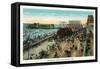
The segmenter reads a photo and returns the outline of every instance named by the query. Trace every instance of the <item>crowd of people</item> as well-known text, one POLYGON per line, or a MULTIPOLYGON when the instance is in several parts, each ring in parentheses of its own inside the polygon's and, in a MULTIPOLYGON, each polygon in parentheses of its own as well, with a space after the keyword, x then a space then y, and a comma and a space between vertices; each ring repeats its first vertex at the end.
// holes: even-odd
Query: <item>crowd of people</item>
MULTIPOLYGON (((93 54, 93 34, 92 30, 91 30, 87 28, 85 28, 77 31, 72 34, 70 35, 72 36, 64 35, 63 34, 63 38, 59 38, 62 36, 56 33, 53 37, 52 37, 46 40, 49 42, 52 42, 47 45, 47 49, 46 50, 42 50, 37 54, 30 54, 28 59, 37 59, 48 58, 52 58, 67 57, 75 57, 88 56, 92 56, 93 54), (88 30, 88 33, 87 31, 88 30)), ((46 32, 44 36, 38 36, 37 38, 33 37, 35 38, 34 41, 40 40, 43 39, 48 36, 52 34, 51 33, 47 33, 46 35, 46 32)), ((29 41, 30 43, 31 41, 28 37, 27 42, 29 41)), ((68 34, 68 31, 67 32, 68 34)))

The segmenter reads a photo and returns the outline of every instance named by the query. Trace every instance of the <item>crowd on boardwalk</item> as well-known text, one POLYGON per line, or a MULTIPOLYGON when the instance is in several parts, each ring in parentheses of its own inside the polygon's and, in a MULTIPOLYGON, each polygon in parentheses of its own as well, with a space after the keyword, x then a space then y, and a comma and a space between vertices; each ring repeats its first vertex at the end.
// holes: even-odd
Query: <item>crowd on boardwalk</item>
POLYGON ((27 51, 29 52, 26 58, 24 59, 37 59, 48 58, 52 58, 67 57, 75 57, 88 56, 92 56, 93 54, 93 34, 92 30, 87 29, 89 28, 85 28, 83 29, 73 33, 71 36, 65 36, 62 38, 60 38, 58 34, 56 34, 52 37, 51 37, 45 41, 41 43, 42 48, 41 49, 39 44, 35 49, 34 48, 34 52, 32 49, 27 51), (35 52, 38 51, 37 53, 35 52))

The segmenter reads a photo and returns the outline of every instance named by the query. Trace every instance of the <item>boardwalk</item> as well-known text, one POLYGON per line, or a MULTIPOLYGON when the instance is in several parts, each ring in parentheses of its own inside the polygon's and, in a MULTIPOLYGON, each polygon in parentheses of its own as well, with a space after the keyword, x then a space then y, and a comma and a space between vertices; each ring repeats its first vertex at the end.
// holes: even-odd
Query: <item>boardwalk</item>
MULTIPOLYGON (((87 53, 86 54, 87 46, 86 48, 87 44, 87 36, 84 37, 86 38, 83 38, 83 35, 88 35, 85 33, 84 34, 84 30, 86 33, 86 28, 84 28, 76 32, 74 32, 72 36, 66 38, 65 37, 63 41, 58 41, 62 39, 56 40, 58 39, 53 39, 52 37, 56 34, 54 34, 52 33, 51 35, 46 37, 43 39, 38 41, 38 42, 30 44, 30 46, 31 47, 27 48, 28 49, 24 51, 24 56, 23 54, 25 60, 30 59, 36 59, 49 58, 53 58, 68 57, 76 57, 85 56, 87 53), (50 41, 49 42, 49 38, 52 38, 50 41), (37 46, 34 46, 35 45, 37 46)), ((93 52, 93 47, 92 45, 89 53, 88 51, 88 54, 88 55, 92 55, 90 53, 92 50, 93 52)), ((91 40, 93 40, 92 37, 91 40)), ((93 53, 92 54, 93 56, 93 53)))

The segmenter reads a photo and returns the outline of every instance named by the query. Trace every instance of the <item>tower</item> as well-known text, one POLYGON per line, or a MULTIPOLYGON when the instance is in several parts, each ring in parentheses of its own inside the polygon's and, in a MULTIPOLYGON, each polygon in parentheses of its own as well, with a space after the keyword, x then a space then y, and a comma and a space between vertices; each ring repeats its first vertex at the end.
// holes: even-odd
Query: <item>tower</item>
POLYGON ((88 15, 87 21, 87 25, 90 25, 94 23, 94 19, 93 15, 88 15))

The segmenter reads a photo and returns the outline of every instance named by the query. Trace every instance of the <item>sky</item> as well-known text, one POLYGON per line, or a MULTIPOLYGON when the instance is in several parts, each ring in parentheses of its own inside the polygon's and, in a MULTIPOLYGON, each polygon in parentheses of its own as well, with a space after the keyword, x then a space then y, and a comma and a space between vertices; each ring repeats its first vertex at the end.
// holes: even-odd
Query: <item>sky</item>
POLYGON ((37 22, 41 23, 39 22, 47 24, 45 23, 58 23, 62 21, 66 21, 64 22, 68 23, 68 20, 81 20, 86 21, 88 15, 93 15, 93 12, 91 11, 81 11, 77 10, 79 11, 75 10, 60 10, 56 9, 58 10, 44 9, 35 9, 31 8, 33 9, 27 8, 23 8, 23 13, 24 23, 32 23, 37 22))

